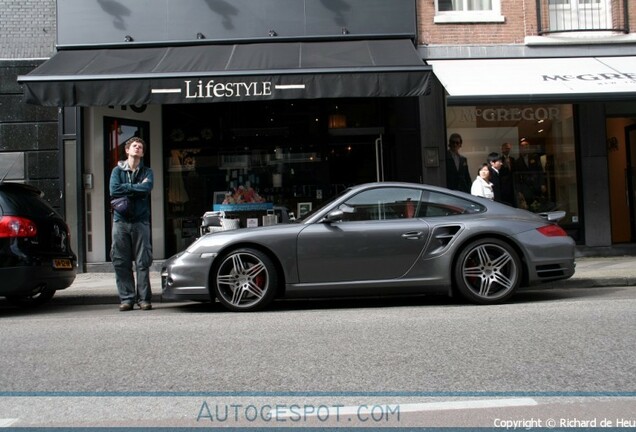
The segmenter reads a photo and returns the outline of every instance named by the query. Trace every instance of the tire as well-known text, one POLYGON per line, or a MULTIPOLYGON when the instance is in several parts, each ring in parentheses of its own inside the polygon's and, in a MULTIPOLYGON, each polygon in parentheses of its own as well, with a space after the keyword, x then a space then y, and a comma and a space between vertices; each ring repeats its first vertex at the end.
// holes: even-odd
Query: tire
POLYGON ((522 266, 518 255, 511 246, 500 240, 487 238, 478 240, 466 245, 456 260, 454 274, 457 287, 462 296, 472 303, 484 305, 502 303, 511 297, 520 285, 522 277, 522 266))
POLYGON ((45 287, 40 290, 29 295, 25 296, 7 296, 6 299, 11 303, 17 306, 25 308, 37 307, 49 302, 54 296, 56 291, 45 287))
POLYGON ((212 279, 215 297, 228 309, 234 311, 254 311, 262 309, 269 305, 275 297, 278 285, 278 275, 272 260, 266 255, 259 251, 245 248, 233 251, 222 257, 219 265, 215 267, 212 279))

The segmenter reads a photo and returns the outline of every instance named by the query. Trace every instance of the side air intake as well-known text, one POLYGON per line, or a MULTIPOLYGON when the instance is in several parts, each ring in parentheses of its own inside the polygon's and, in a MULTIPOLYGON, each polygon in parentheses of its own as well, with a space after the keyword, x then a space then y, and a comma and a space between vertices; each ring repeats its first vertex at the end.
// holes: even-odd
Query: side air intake
POLYGON ((449 226, 442 226, 435 228, 432 234, 430 242, 425 255, 428 256, 437 255, 443 253, 451 242, 456 236, 462 227, 458 225, 451 225, 449 226))

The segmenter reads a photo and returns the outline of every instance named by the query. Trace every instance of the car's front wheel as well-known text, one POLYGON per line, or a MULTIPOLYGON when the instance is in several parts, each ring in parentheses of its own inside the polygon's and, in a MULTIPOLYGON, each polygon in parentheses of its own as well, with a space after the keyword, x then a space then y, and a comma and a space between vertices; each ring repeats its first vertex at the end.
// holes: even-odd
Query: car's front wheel
POLYGON ((493 304, 503 302, 512 296, 520 284, 522 273, 521 262, 515 250, 509 244, 497 239, 479 239, 467 245, 459 255, 455 265, 455 280, 460 293, 471 302, 479 304, 493 304))
POLYGON ((264 308, 275 298, 278 282, 278 277, 276 269, 271 259, 265 254, 257 250, 245 248, 233 251, 222 257, 219 265, 215 267, 213 278, 214 293, 217 299, 227 308, 234 311, 252 311, 264 308))
POLYGON ((22 307, 36 307, 44 304, 49 302, 54 296, 56 291, 47 287, 43 287, 39 289, 32 292, 31 294, 23 296, 15 295, 11 296, 7 296, 7 300, 13 304, 22 307))

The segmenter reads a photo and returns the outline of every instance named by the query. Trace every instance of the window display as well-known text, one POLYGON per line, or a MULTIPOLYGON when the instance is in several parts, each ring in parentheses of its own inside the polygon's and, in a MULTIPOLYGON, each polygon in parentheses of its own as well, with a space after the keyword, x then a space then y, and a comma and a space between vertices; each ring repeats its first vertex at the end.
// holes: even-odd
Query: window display
POLYGON ((310 100, 184 105, 167 105, 162 108, 163 122, 165 185, 165 214, 170 222, 166 226, 166 250, 168 254, 180 251, 187 237, 182 231, 182 219, 198 218, 210 211, 224 211, 227 218, 239 221, 240 228, 285 222, 307 214, 349 186, 379 179, 405 181, 421 178, 422 161, 419 146, 417 98, 366 98, 364 99, 310 100), (399 123, 394 117, 396 112, 409 114, 399 116, 399 123))
POLYGON ((488 162, 489 154, 496 153, 502 157, 501 180, 509 183, 513 193, 513 205, 536 213, 554 210, 563 210, 568 213, 562 224, 571 229, 571 235, 576 236, 579 221, 573 111, 572 105, 520 105, 447 107, 447 137, 457 133, 462 139, 461 155, 466 158, 470 175, 475 178, 482 164, 488 162))

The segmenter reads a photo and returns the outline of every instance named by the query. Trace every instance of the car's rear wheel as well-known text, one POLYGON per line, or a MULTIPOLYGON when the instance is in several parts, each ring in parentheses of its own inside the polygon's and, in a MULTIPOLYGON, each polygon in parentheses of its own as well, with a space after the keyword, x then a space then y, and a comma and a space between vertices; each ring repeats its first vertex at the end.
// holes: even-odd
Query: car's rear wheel
POLYGON ((22 307, 34 307, 42 305, 50 301, 54 296, 56 291, 45 286, 34 290, 31 294, 23 296, 15 295, 11 296, 7 296, 7 300, 13 304, 22 307))
POLYGON ((467 245, 459 255, 455 265, 455 280, 460 293, 471 302, 479 304, 493 304, 503 302, 512 296, 520 284, 522 273, 521 262, 517 253, 509 244, 497 239, 479 239, 467 245))
POLYGON ((277 271, 271 259, 265 254, 257 250, 244 248, 233 251, 222 257, 219 264, 215 269, 213 276, 214 293, 217 299, 227 308, 234 311, 252 311, 261 309, 267 306, 275 297, 278 281, 277 271))

